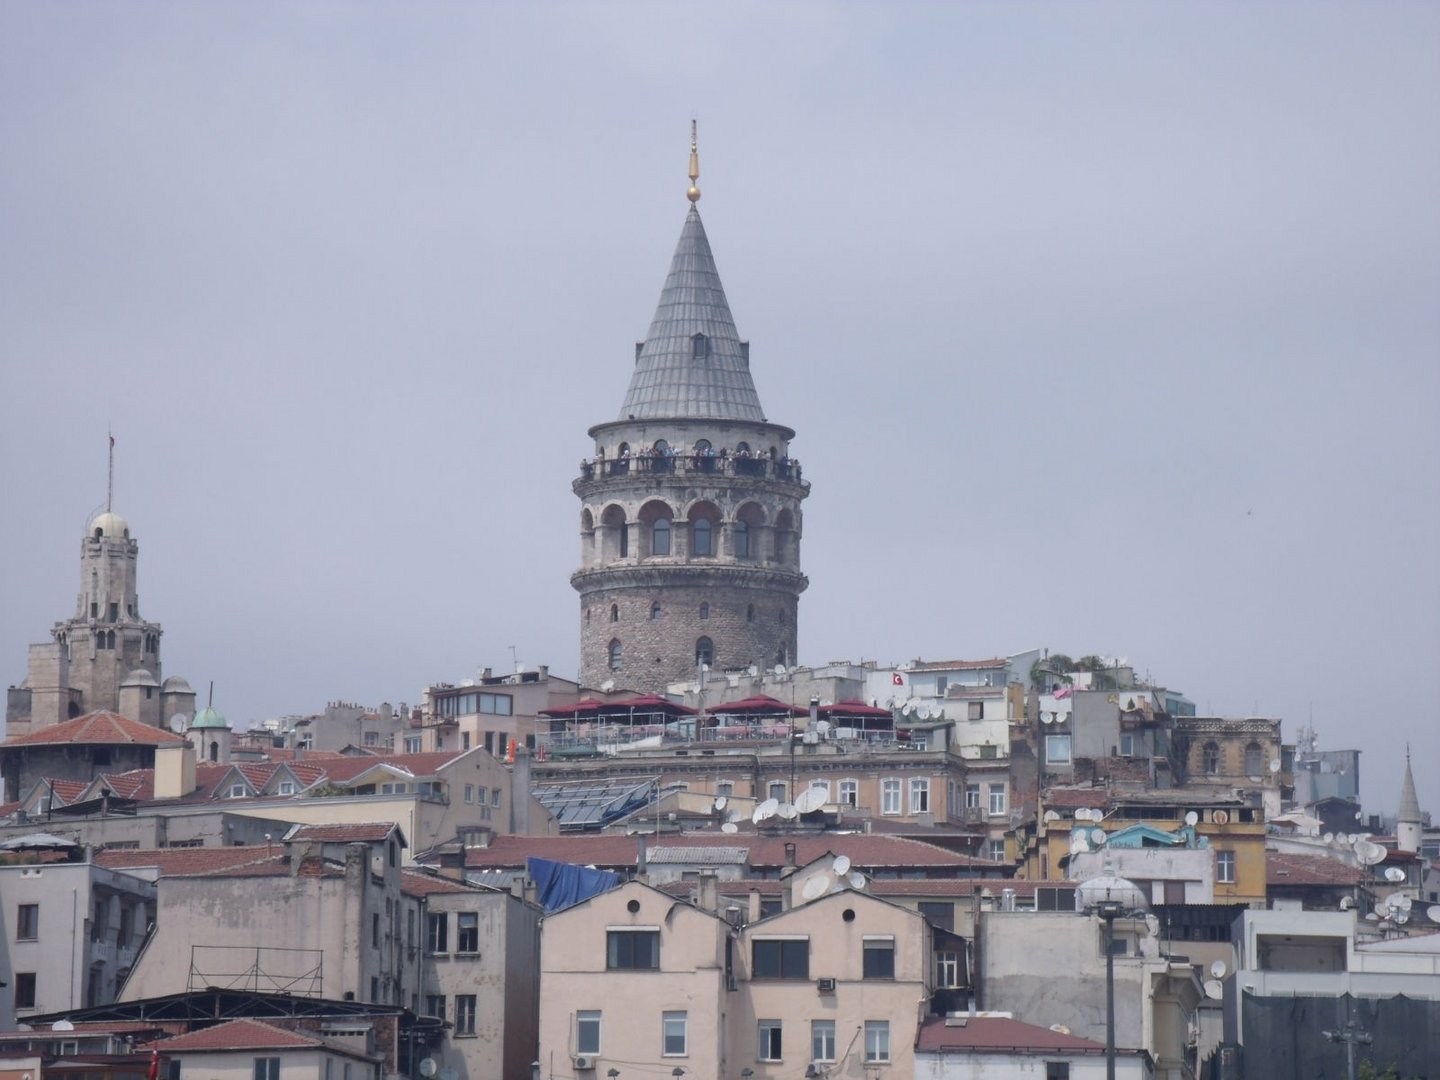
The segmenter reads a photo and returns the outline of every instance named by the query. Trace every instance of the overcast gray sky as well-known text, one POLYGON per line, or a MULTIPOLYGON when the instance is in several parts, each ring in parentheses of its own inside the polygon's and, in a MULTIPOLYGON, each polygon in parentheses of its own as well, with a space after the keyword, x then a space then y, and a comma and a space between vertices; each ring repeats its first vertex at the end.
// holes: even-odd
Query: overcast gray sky
POLYGON ((0 6, 0 554, 0 680, 24 678, 25 647, 73 612, 82 528, 105 496, 105 428, 117 436, 116 505, 140 540, 142 614, 163 623, 165 672, 184 675, 241 724, 338 700, 415 702, 421 685, 519 661, 576 673, 578 502, 569 489, 592 423, 615 418, 684 217, 689 118, 700 118, 702 213, 769 418, 793 426, 808 479, 800 660, 984 657, 1029 648, 1120 654, 1212 713, 1282 715, 1287 739, 1311 716, 1325 748, 1361 747, 1367 809, 1394 810, 1405 741, 1413 744, 1422 804, 1440 813, 1440 741, 1430 696, 1440 676, 1440 123, 1440 7, 1429 3, 571 5, 11 3, 0 6))

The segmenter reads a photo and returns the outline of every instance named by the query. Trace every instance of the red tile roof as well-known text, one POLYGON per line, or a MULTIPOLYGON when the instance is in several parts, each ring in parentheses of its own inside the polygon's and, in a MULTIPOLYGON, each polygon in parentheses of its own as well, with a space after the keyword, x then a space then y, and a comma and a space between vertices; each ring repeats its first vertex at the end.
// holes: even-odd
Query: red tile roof
POLYGON ((244 847, 174 848, 156 849, 107 849, 95 853, 94 861, 97 865, 116 870, 156 868, 161 876, 184 876, 210 874, 218 870, 274 858, 283 850, 278 844, 270 848, 258 846, 244 847))
POLYGON ((1000 1051, 1011 1050, 1019 1052, 1047 1051, 1089 1055, 1105 1053, 1105 1044, 1010 1018, 987 1016, 961 1017, 950 1020, 940 1016, 927 1019, 921 1027, 916 1047, 921 1052, 968 1051, 1000 1051))
POLYGON ((267 1049, 318 1048, 327 1046, 319 1039, 256 1020, 237 1019, 196 1030, 162 1041, 158 1046, 164 1054, 190 1052, 267 1049))
POLYGON ((1339 860, 1321 855, 1296 854, 1273 852, 1266 852, 1266 874, 1267 886, 1316 886, 1347 887, 1356 885, 1364 879, 1362 871, 1339 860))
POLYGON ((90 713, 69 721, 44 727, 25 735, 5 740, 4 746, 63 745, 81 743, 110 744, 177 745, 183 743, 172 732, 133 720, 116 713, 102 710, 90 713))
MULTIPOLYGON (((663 838, 663 846, 670 848, 695 847, 697 862, 704 860, 704 850, 713 847, 747 847, 751 867, 778 868, 786 864, 785 844, 794 842, 796 865, 804 865, 828 853, 847 855, 858 869, 887 869, 992 867, 996 864, 908 838, 856 833, 784 834, 750 834, 692 833, 663 838)), ((621 835, 602 834, 598 835, 542 837, 497 834, 486 848, 466 848, 466 868, 522 868, 528 856, 584 865, 608 867, 635 867, 639 848, 635 838, 621 835)))
POLYGON ((361 757, 345 756, 337 760, 324 762, 324 772, 331 781, 345 783, 381 765, 388 765, 419 778, 433 777, 443 767, 469 751, 448 751, 361 757))
POLYGON ((327 824, 297 824, 283 837, 287 841, 313 841, 331 843, 370 842, 384 842, 392 833, 399 832, 399 827, 395 822, 385 821, 381 822, 327 824))
POLYGON ((401 883, 402 891, 405 895, 418 898, 438 894, 471 893, 492 891, 487 888, 412 870, 402 871, 401 883))
POLYGON ((1103 808, 1108 805, 1110 797, 1107 788, 1049 788, 1043 793, 1041 801, 1046 808, 1060 809, 1085 807, 1094 808, 1103 808))

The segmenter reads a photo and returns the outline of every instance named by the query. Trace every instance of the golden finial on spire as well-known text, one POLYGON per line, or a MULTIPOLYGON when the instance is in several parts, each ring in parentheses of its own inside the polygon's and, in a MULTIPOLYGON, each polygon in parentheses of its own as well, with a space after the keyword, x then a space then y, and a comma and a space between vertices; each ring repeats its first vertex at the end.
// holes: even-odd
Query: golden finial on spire
POLYGON ((687 193, 688 200, 693 204, 697 203, 701 195, 699 188, 696 184, 699 174, 697 134, 697 121, 692 118, 691 147, 689 165, 689 177, 691 185, 687 193))

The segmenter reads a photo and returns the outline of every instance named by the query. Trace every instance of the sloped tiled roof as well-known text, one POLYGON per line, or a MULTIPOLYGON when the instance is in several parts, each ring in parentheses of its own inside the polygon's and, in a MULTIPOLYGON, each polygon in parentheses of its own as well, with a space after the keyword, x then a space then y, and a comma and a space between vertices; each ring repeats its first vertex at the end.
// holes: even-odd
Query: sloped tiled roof
MULTIPOLYGON (((365 842, 369 843, 385 841, 392 833, 402 832, 395 822, 379 822, 324 824, 296 824, 284 836, 285 841, 313 841, 331 843, 365 842)), ((403 832, 401 838, 403 845, 403 832)))
POLYGON ((412 897, 424 897, 436 894, 445 894, 487 892, 494 891, 487 886, 479 886, 414 870, 403 870, 401 878, 402 893, 412 897))
POLYGON ((68 745, 84 743, 108 745, 122 744, 161 745, 179 745, 183 742, 170 731, 132 720, 117 713, 101 710, 65 722, 40 728, 25 735, 5 740, 4 746, 68 745))
POLYGON ((193 1031, 163 1041, 157 1045, 163 1054, 173 1053, 236 1050, 313 1048, 328 1046, 319 1039, 256 1020, 236 1019, 193 1031))
POLYGON ((618 420, 633 418, 701 417, 761 422, 766 420, 759 399, 698 210, 692 205, 689 209, 650 328, 637 357, 629 386, 618 420), (699 333, 706 337, 706 348, 697 350, 693 338, 699 333))
POLYGON ((323 767, 326 777, 332 782, 347 783, 364 773, 381 765, 389 765, 418 779, 432 777, 442 768, 469 751, 446 751, 411 754, 400 754, 358 757, 347 756, 334 760, 325 761, 323 767))
POLYGON ((114 870, 155 868, 161 876, 188 876, 208 874, 223 869, 275 858, 283 850, 276 845, 270 848, 258 846, 144 849, 107 849, 96 852, 93 857, 96 864, 114 870))
POLYGON ((917 1051, 928 1052, 957 1050, 1006 1051, 1050 1051, 1071 1054, 1105 1054, 1106 1047, 1102 1043, 1010 1018, 983 1016, 959 1018, 948 1023, 945 1017, 934 1017, 926 1020, 920 1031, 916 1047, 917 1051))
POLYGON ((1318 886, 1345 887, 1357 885, 1363 878, 1362 871, 1337 859, 1321 855, 1296 854, 1275 852, 1266 852, 1266 876, 1267 886, 1318 886))

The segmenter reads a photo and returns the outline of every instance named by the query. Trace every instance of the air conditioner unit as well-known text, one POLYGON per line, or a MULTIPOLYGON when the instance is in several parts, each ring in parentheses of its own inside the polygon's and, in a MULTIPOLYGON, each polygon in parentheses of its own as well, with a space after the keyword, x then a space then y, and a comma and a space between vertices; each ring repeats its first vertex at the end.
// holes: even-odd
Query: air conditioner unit
POLYGON ((817 988, 820 993, 834 993, 836 989, 836 978, 821 978, 817 980, 817 988))
POLYGON ((596 1064, 596 1060, 594 1056, 588 1055, 574 1055, 572 1060, 575 1068, 578 1070, 593 1070, 596 1064))

